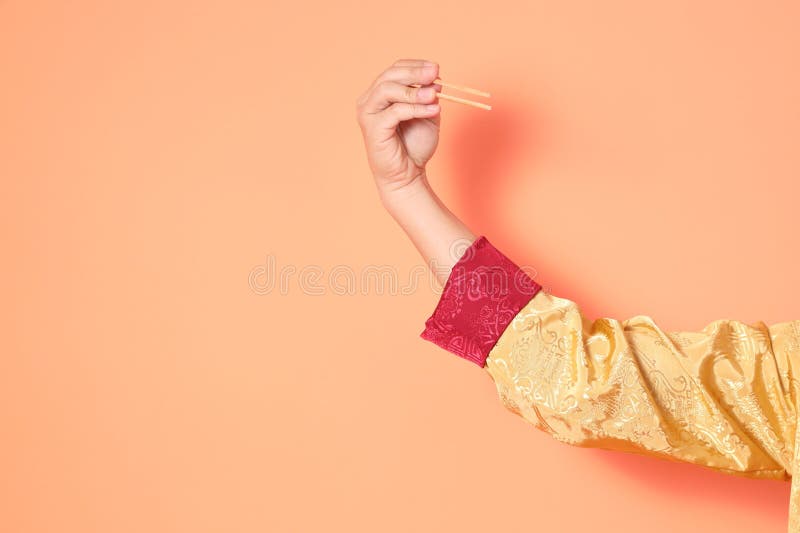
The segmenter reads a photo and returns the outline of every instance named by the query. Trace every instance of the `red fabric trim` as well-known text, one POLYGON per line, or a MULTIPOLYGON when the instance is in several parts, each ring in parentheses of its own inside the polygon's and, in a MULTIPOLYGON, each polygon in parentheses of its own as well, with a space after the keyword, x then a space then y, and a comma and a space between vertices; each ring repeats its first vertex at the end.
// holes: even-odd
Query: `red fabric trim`
POLYGON ((450 273, 433 314, 426 320, 425 328, 419 336, 457 355, 483 367, 487 356, 511 321, 542 287, 534 281, 512 261, 493 246, 485 236, 480 236, 467 248, 450 273))

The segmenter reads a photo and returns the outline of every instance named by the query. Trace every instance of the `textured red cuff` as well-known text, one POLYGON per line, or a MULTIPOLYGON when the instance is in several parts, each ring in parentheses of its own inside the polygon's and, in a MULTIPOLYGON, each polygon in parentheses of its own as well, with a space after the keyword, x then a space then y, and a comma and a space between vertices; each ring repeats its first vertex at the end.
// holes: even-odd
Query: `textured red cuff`
POLYGON ((459 356, 471 361, 483 367, 487 356, 511 321, 542 287, 534 281, 521 269, 492 245, 484 236, 480 236, 470 246, 454 266, 446 282, 440 299, 432 315, 427 320, 420 336, 459 356))

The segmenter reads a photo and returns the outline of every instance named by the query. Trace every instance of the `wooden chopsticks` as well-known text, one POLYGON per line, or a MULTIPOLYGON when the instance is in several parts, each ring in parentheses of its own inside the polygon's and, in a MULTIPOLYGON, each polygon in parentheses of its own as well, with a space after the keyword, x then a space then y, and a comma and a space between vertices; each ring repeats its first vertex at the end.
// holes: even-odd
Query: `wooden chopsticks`
POLYGON ((437 78, 433 83, 459 90, 465 92, 485 97, 490 97, 490 93, 476 89, 464 86, 448 83, 443 82, 441 79, 437 78))
MULTIPOLYGON (((443 93, 437 91, 437 97, 456 102, 487 110, 492 110, 490 105, 443 93)), ((490 93, 465 86, 443 82, 442 80, 437 78, 433 83, 464 92, 490 98, 490 93)), ((412 85, 419 88, 420 84, 419 84, 412 85)))

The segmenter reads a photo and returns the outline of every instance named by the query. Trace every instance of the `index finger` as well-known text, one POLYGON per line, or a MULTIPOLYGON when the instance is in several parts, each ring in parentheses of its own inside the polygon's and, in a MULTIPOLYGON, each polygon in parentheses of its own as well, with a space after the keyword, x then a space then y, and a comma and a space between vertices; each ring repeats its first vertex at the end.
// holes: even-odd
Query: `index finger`
POLYGON ((430 84, 438 77, 439 71, 439 67, 437 63, 427 64, 424 61, 416 65, 402 65, 390 67, 380 74, 373 83, 372 88, 383 81, 391 81, 407 85, 417 84, 426 85, 430 84))

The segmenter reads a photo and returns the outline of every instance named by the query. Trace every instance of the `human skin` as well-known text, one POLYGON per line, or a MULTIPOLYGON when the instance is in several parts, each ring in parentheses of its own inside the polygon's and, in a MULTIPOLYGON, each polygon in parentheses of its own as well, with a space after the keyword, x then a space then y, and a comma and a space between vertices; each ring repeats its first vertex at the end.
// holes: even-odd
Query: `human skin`
POLYGON ((366 149, 367 158, 382 205, 401 227, 422 256, 440 284, 444 285, 454 265, 460 257, 457 251, 475 240, 476 236, 441 200, 434 191, 428 178, 426 166, 434 154, 438 143, 441 112, 437 97, 442 85, 432 83, 439 75, 439 67, 436 62, 419 59, 399 59, 380 74, 356 101, 356 113, 366 149))
POLYGON ((482 236, 471 248, 462 272, 447 281, 459 258, 452 250, 452 242, 472 242, 476 236, 441 202, 432 189, 424 168, 436 149, 441 111, 424 107, 437 97, 425 91, 438 76, 438 67, 425 68, 423 60, 400 60, 381 74, 356 103, 370 164, 381 200, 431 266, 433 260, 446 268, 433 270, 445 289, 420 336, 488 371, 506 408, 565 444, 634 453, 700 465, 724 473, 752 478, 791 481, 788 532, 800 532, 800 486, 797 481, 798 449, 796 355, 800 340, 800 320, 767 325, 762 321, 747 323, 732 319, 716 319, 699 331, 667 331, 651 317, 641 314, 621 321, 608 316, 590 320, 575 302, 546 292, 535 282, 505 285, 509 290, 491 290, 488 277, 475 275, 482 266, 492 266, 507 281, 519 268, 482 236), (470 296, 461 298, 468 287, 470 296))

